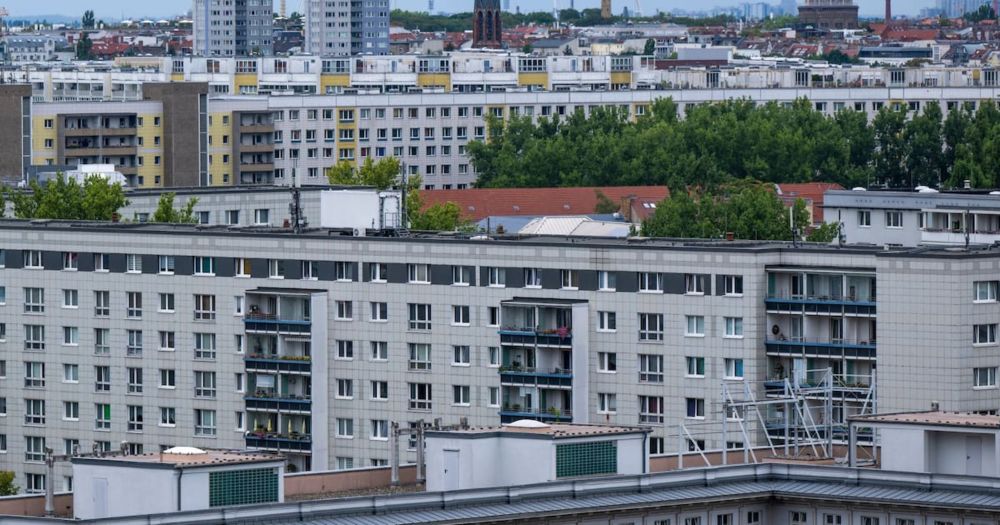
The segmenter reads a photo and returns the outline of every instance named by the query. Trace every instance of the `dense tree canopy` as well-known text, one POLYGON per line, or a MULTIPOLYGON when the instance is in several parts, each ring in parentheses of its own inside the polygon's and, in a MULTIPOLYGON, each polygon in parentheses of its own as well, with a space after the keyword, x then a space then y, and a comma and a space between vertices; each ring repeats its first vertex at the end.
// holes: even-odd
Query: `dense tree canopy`
POLYGON ((928 102, 920 112, 885 108, 870 123, 865 114, 847 108, 830 117, 814 110, 812 103, 803 99, 787 107, 773 103, 757 106, 751 101, 731 101, 687 108, 685 119, 678 118, 677 104, 668 99, 661 99, 643 116, 633 120, 618 108, 596 108, 588 118, 580 111, 565 117, 544 117, 533 123, 529 117, 513 117, 505 121, 493 119, 489 122, 489 141, 469 144, 470 157, 479 174, 478 187, 539 187, 665 184, 673 186, 698 185, 709 188, 737 179, 750 178, 765 182, 784 183, 817 181, 838 183, 846 187, 881 185, 894 188, 912 188, 918 185, 954 187, 969 179, 976 188, 1000 186, 1000 112, 992 101, 983 101, 977 111, 956 107, 945 119, 938 103, 928 102))
POLYGON ((30 191, 20 190, 9 190, 8 197, 12 203, 15 217, 25 219, 49 219, 112 221, 119 209, 128 204, 120 184, 112 184, 106 178, 98 176, 89 176, 81 186, 73 179, 68 179, 61 174, 58 177, 43 184, 33 180, 29 186, 30 191))
POLYGON ((198 222, 193 211, 200 199, 193 197, 188 199, 184 206, 179 209, 174 209, 174 203, 176 196, 175 192, 168 192, 160 195, 157 207, 151 218, 151 222, 160 223, 192 224, 198 222))

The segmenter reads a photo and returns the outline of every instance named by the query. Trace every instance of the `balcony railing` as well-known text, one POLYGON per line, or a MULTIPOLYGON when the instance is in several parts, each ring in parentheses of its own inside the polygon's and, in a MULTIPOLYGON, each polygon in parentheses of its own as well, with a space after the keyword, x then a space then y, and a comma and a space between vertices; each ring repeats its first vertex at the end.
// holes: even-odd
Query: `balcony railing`
POLYGON ((572 388, 572 372, 569 370, 558 369, 542 370, 527 368, 505 367, 500 367, 501 385, 514 386, 530 386, 556 388, 572 388))
POLYGON ((874 359, 876 355, 876 344, 875 340, 853 342, 835 339, 811 341, 798 338, 788 338, 786 339, 767 339, 765 343, 767 354, 796 356, 849 358, 864 359, 874 359))
POLYGON ((524 408, 519 405, 506 405, 500 410, 501 423, 509 423, 523 419, 531 419, 546 422, 572 422, 572 411, 552 408, 548 409, 540 409, 524 408))
POLYGON ((290 395, 258 391, 251 395, 245 397, 246 409, 269 412, 296 413, 307 413, 311 411, 311 399, 307 397, 292 396, 290 395))
POLYGON ((281 372, 297 374, 307 374, 311 372, 311 360, 309 356, 296 357, 290 356, 272 356, 257 354, 250 354, 245 357, 245 366, 247 371, 272 372, 281 372))
POLYGON ((308 334, 311 330, 311 320, 306 320, 280 319, 275 314, 257 311, 250 311, 245 314, 244 319, 246 330, 256 332, 273 332, 295 334, 308 334))
POLYGON ((245 437, 246 445, 248 449, 279 451, 302 452, 307 453, 311 452, 311 436, 307 434, 298 434, 296 433, 288 434, 257 432, 248 432, 245 437))
POLYGON ((533 346, 572 346, 572 334, 570 329, 565 327, 554 329, 540 329, 509 327, 504 327, 499 332, 502 344, 533 346))
POLYGON ((876 313, 875 296, 846 296, 834 295, 828 296, 816 295, 814 296, 789 296, 785 297, 771 296, 766 299, 767 311, 774 312, 826 314, 871 315, 876 313))

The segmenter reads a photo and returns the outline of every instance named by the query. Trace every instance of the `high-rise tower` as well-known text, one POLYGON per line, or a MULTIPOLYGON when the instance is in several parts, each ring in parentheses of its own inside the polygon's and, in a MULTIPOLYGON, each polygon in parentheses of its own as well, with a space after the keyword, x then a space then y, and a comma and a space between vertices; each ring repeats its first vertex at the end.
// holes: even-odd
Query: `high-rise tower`
POLYGON ((274 11, 273 0, 263 0, 254 3, 244 2, 232 2, 236 5, 217 6, 210 0, 193 0, 193 14, 194 54, 204 56, 228 57, 239 56, 267 56, 272 54, 273 47, 272 38, 273 17, 274 11))
MULTIPOLYGON (((359 54, 385 55, 389 53, 389 0, 351 1, 349 7, 332 7, 341 2, 332 2, 325 0, 304 0, 305 18, 305 43, 306 51, 315 55, 326 56, 347 56, 359 54)), ((433 1, 429 1, 429 7, 433 10, 433 1)))
POLYGON ((503 48, 502 25, 502 16, 500 0, 475 0, 473 19, 473 48, 503 48))
POLYGON ((612 0, 602 0, 601 5, 601 17, 605 19, 611 18, 612 14, 612 0))

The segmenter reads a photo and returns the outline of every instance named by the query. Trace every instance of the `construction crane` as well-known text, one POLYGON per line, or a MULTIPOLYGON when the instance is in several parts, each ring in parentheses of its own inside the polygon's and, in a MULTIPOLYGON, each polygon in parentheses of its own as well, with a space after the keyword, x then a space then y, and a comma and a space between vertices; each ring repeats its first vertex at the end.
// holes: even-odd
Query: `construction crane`
POLYGON ((6 7, 0 6, 0 37, 3 37, 6 33, 6 26, 3 21, 9 16, 9 12, 6 7))
POLYGON ((643 13, 641 4, 641 0, 635 0, 635 4, 634 17, 642 17, 643 13))

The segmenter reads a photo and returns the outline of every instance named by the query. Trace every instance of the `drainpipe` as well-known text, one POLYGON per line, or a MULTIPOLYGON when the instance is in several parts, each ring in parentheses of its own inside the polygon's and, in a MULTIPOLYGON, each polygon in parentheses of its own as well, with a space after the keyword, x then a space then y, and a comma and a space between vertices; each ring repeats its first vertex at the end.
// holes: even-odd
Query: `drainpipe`
POLYGON ((53 454, 53 450, 46 448, 46 473, 44 506, 45 516, 49 517, 54 516, 55 511, 54 506, 54 468, 55 458, 53 454))
POLYGON ((643 447, 641 451, 642 469, 642 474, 646 474, 648 469, 647 470, 648 456, 648 444, 649 434, 645 432, 643 434, 643 447))
POLYGON ((183 469, 178 469, 177 482, 177 511, 182 511, 182 483, 183 469))

